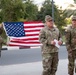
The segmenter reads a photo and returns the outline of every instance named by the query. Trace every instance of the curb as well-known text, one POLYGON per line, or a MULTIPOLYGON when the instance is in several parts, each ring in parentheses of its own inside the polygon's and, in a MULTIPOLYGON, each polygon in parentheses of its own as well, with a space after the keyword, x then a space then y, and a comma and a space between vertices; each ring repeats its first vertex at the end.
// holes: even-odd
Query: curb
MULTIPOLYGON (((33 48, 31 47, 13 47, 13 49, 12 48, 12 47, 3 46, 1 50, 7 50, 19 49, 24 49, 33 48)), ((65 44, 60 45, 63 46, 65 46, 65 44)), ((40 48, 38 47, 32 47, 35 48, 40 48)))

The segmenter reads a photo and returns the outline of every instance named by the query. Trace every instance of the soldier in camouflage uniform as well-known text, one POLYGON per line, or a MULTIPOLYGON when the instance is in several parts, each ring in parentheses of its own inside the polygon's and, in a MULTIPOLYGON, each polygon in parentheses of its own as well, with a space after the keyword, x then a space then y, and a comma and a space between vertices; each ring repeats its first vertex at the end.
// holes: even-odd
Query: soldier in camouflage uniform
POLYGON ((61 35, 60 33, 59 35, 59 31, 57 27, 54 27, 53 22, 54 24, 52 17, 48 15, 46 15, 45 18, 45 27, 42 29, 41 30, 39 34, 39 39, 42 44, 42 51, 41 49, 42 55, 42 59, 43 67, 43 71, 42 75, 55 75, 57 70, 58 62, 59 58, 58 60, 58 48, 54 45, 56 44, 54 40, 54 39, 58 40, 58 44, 61 45, 62 44, 61 35))
POLYGON ((66 32, 66 36, 65 34, 66 40, 66 46, 68 53, 68 62, 69 60, 68 67, 68 74, 70 75, 74 75, 74 67, 76 55, 76 16, 73 16, 72 19, 72 25, 67 27, 66 32))
MULTIPOLYGON (((1 57, 1 54, 2 44, 6 44, 2 38, 0 35, 0 57, 1 57)), ((3 31, 2 24, 0 24, 0 34, 1 35, 3 31)))

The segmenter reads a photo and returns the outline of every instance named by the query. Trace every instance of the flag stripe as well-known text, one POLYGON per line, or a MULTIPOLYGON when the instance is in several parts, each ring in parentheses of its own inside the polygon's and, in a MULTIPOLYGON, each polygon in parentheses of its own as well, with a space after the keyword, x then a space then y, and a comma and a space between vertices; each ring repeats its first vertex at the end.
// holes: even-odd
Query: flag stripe
POLYGON ((14 42, 16 43, 11 42, 10 41, 9 46, 32 46, 30 47, 37 46, 41 46, 43 44, 38 43, 40 44, 25 44, 14 42))
POLYGON ((18 40, 14 39, 14 41, 13 39, 9 41, 13 41, 13 42, 16 41, 21 41, 30 42, 34 41, 32 42, 39 42, 39 40, 18 40))
POLYGON ((14 40, 24 40, 22 41, 31 40, 38 40, 38 38, 24 38, 20 39, 16 38, 11 39, 14 40))
POLYGON ((11 23, 10 22, 7 22, 5 23, 6 27, 9 27, 5 30, 8 35, 7 30, 9 32, 9 34, 11 34, 11 36, 9 35, 10 38, 10 41, 9 41, 9 46, 41 46, 41 43, 39 42, 39 33, 41 29, 44 27, 44 24, 41 21, 32 21, 32 22, 11 22, 11 23), (9 29, 11 30, 12 29, 11 33, 10 32, 9 29), (14 30, 17 31, 15 34, 14 30), (13 28, 14 26, 15 28, 13 28), (9 25, 10 25, 10 28, 9 25), (18 30, 19 27, 19 30, 18 30), (16 27, 18 27, 16 28, 16 27), (22 25, 23 25, 23 26, 22 25), (23 28, 23 29, 22 28, 23 28), (14 30, 13 29, 14 29, 14 30), (16 30, 15 30, 16 29, 16 30), (19 32, 19 33, 18 33, 19 32), (13 35, 13 36, 12 36, 13 35))
POLYGON ((39 34, 39 32, 25 32, 25 34, 39 34))
POLYGON ((19 39, 17 40, 22 39, 30 39, 35 38, 39 38, 39 36, 28 36, 26 37, 20 37, 22 38, 18 37, 12 37, 9 39, 19 39))
POLYGON ((43 28, 44 27, 40 27, 36 28, 26 28, 23 30, 39 30, 43 28))
POLYGON ((39 30, 23 30, 26 32, 39 32, 41 30, 37 29, 39 30))
POLYGON ((26 34, 26 36, 38 36, 40 34, 26 34))
POLYGON ((39 26, 24 26, 24 28, 27 28, 25 29, 30 28, 34 28, 43 27, 43 25, 39 26))
POLYGON ((14 42, 26 44, 39 44, 39 42, 33 41, 32 42, 28 41, 20 41, 16 40, 12 40, 9 42, 14 42))

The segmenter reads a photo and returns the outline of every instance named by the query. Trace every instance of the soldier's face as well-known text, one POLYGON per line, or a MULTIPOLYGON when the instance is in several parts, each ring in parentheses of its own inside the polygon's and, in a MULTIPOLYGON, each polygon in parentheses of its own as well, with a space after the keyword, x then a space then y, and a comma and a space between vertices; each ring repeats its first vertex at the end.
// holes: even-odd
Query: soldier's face
POLYGON ((53 20, 50 20, 46 21, 47 26, 49 27, 53 27, 53 20))
POLYGON ((76 19, 73 19, 72 21, 72 25, 75 25, 76 27, 76 19))

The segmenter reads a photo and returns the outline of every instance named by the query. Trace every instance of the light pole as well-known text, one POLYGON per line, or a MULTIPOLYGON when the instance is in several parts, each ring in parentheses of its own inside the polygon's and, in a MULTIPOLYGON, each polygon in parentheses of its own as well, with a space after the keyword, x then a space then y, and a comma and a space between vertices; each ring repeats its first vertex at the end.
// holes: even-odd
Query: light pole
POLYGON ((53 0, 52 1, 52 16, 54 22, 54 4, 53 0))

